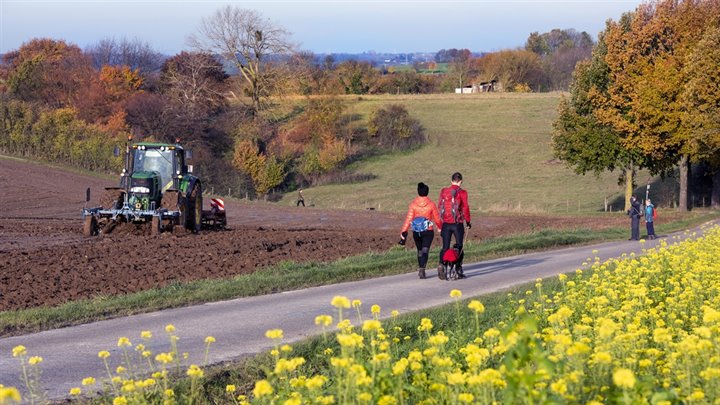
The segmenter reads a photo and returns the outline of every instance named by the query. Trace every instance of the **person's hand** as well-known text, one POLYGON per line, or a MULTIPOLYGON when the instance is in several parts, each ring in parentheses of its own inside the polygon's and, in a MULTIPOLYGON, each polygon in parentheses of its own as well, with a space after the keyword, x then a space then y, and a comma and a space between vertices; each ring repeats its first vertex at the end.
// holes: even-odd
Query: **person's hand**
POLYGON ((466 222, 467 228, 470 229, 472 227, 471 222, 466 222))
POLYGON ((409 233, 405 232, 402 232, 401 234, 401 238, 399 242, 398 243, 399 245, 404 246, 406 242, 407 234, 409 233))
POLYGON ((408 234, 408 232, 406 231, 401 233, 401 237, 404 241, 407 238, 408 234))

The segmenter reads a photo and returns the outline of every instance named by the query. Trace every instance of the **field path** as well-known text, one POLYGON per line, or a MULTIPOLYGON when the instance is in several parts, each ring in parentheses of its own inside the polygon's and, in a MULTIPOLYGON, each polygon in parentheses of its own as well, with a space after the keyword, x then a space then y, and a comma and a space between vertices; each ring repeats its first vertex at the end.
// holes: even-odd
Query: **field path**
MULTIPOLYGON (((659 239, 642 245, 637 242, 622 241, 529 254, 465 265, 467 279, 451 282, 437 280, 435 271, 428 271, 429 279, 421 280, 413 273, 275 294, 206 304, 110 320, 27 335, 0 339, 0 385, 24 387, 20 379, 21 371, 18 361, 10 356, 13 347, 21 344, 27 347, 28 354, 42 356, 42 385, 50 399, 60 399, 66 396, 70 388, 78 386, 84 377, 93 376, 99 379, 106 375, 97 353, 102 350, 110 351, 111 370, 120 364, 121 352, 117 345, 118 338, 126 336, 135 344, 140 343, 140 331, 151 330, 154 336, 147 348, 155 353, 169 350, 163 326, 171 323, 177 328, 179 351, 191 353, 188 363, 201 364, 205 337, 210 335, 217 339, 210 352, 210 363, 217 363, 255 354, 271 347, 271 343, 264 335, 267 329, 282 328, 287 344, 321 333, 319 327, 314 325, 316 315, 334 313, 330 300, 338 294, 362 301, 363 317, 370 318, 370 305, 377 304, 382 307, 382 316, 387 317, 394 308, 402 313, 420 310, 450 302, 449 291, 459 288, 465 297, 489 293, 531 281, 573 271, 589 258, 597 256, 602 260, 633 252, 640 255, 643 249, 657 245, 659 239)), ((664 236, 670 241, 675 236, 664 236)))

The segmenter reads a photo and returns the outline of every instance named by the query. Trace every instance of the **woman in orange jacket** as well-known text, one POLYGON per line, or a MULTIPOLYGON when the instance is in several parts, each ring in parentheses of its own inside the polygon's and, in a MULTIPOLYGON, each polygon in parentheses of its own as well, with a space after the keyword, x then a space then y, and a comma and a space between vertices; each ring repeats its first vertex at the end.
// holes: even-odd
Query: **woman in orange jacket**
POLYGON ((408 234, 408 230, 412 229, 413 233, 413 238, 417 248, 418 264, 418 274, 421 279, 425 279, 425 269, 428 259, 428 255, 434 236, 434 230, 440 231, 442 224, 437 206, 427 197, 429 193, 429 187, 421 181, 418 185, 418 196, 410 203, 405 221, 401 230, 401 242, 404 246, 408 234))

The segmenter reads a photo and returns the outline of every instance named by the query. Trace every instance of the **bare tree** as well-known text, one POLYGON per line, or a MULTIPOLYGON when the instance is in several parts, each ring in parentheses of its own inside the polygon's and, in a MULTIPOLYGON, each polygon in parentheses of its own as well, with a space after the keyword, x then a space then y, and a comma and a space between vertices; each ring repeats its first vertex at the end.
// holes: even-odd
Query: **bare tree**
POLYGON ((91 55, 95 66, 98 69, 105 65, 118 66, 128 66, 132 69, 138 69, 144 74, 159 70, 163 62, 163 57, 160 53, 153 50, 149 44, 138 39, 130 40, 124 38, 118 41, 113 38, 106 38, 96 44, 89 46, 85 52, 91 55))
POLYGON ((192 35, 189 39, 190 45, 201 51, 213 54, 218 54, 237 68, 248 87, 247 92, 252 101, 252 113, 255 114, 261 110, 263 98, 267 97, 276 83, 277 75, 273 74, 276 70, 266 68, 270 58, 291 54, 293 46, 289 40, 289 33, 260 15, 257 11, 228 5, 220 9, 211 17, 203 18, 198 34, 192 35))

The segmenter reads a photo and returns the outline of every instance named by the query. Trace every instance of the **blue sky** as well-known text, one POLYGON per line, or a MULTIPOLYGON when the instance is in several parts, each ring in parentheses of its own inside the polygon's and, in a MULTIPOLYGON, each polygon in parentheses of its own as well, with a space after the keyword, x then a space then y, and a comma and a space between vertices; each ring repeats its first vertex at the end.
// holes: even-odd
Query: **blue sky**
POLYGON ((202 18, 210 16, 219 8, 228 4, 254 9, 292 33, 291 39, 303 49, 319 53, 358 53, 367 51, 386 52, 433 52, 445 48, 465 48, 479 52, 521 47, 531 32, 546 32, 554 28, 584 30, 594 38, 604 28, 606 19, 617 20, 623 12, 634 10, 641 0, 577 0, 573 1, 513 0, 499 1, 477 0, 455 1, 395 1, 364 0, 310 1, 291 0, 247 1, 92 0, 69 1, 53 0, 0 0, 0 54, 15 49, 32 38, 43 37, 66 40, 83 48, 107 38, 139 39, 161 52, 170 55, 189 48, 186 37, 196 32, 202 18))

